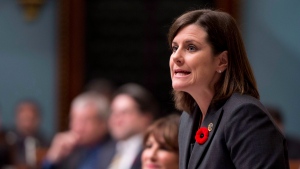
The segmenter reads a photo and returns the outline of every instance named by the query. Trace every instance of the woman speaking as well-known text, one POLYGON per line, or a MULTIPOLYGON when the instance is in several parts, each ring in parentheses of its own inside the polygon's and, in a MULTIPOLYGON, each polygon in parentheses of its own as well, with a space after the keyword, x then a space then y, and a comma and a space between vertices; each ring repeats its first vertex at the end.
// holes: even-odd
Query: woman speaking
POLYGON ((279 131, 270 118, 266 110, 259 100, 259 95, 253 73, 250 66, 239 30, 235 21, 231 16, 224 12, 208 10, 196 10, 185 13, 175 20, 169 30, 168 38, 172 53, 170 59, 170 70, 172 81, 173 92, 176 108, 183 111, 180 122, 179 135, 179 169, 289 169, 286 145, 284 136, 279 131))

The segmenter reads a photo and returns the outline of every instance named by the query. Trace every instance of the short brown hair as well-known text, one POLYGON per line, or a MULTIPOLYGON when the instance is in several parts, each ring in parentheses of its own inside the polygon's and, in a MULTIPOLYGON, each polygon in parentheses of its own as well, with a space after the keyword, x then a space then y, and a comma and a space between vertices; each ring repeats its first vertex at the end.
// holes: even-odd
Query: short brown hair
POLYGON ((157 120, 150 126, 148 128, 145 134, 144 139, 144 146, 145 146, 150 135, 154 135, 153 136, 158 143, 171 150, 171 151, 178 152, 178 140, 179 120, 179 115, 177 114, 172 114, 165 117, 161 118, 157 120))
POLYGON ((115 93, 114 96, 115 97, 119 95, 126 95, 130 97, 136 102, 141 113, 148 114, 152 116, 155 120, 158 116, 159 110, 159 106, 153 94, 141 85, 134 83, 127 83, 118 88, 115 93))
MULTIPOLYGON (((215 94, 212 103, 216 103, 220 101, 225 100, 231 96, 235 92, 242 94, 247 94, 259 99, 259 95, 256 83, 246 52, 239 28, 238 27, 235 20, 228 14, 224 12, 205 9, 200 10, 196 10, 185 13, 176 19, 169 29, 168 38, 169 45, 171 46, 173 40, 180 30, 185 27, 192 24, 197 25, 204 29, 207 33, 207 41, 210 45, 215 55, 219 54, 224 51, 228 51, 228 67, 222 75, 220 79, 215 85, 215 94)), ((188 93, 181 91, 173 91, 175 105, 177 109, 185 111, 189 113, 192 112, 196 104, 194 99, 188 93)))

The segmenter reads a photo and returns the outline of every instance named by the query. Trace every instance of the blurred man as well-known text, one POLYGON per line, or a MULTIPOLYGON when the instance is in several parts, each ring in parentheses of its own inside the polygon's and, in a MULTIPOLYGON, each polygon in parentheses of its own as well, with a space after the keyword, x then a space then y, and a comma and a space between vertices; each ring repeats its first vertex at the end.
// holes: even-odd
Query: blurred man
POLYGON ((84 93, 74 99, 71 106, 70 119, 70 130, 68 131, 57 134, 54 138, 43 165, 43 169, 106 169, 113 155, 114 143, 110 139, 107 129, 107 123, 106 123, 109 110, 109 102, 105 97, 94 93, 84 93))
POLYGON ((15 147, 14 158, 14 162, 18 164, 25 165, 35 165, 36 161, 35 157, 32 156, 35 154, 35 149, 38 147, 47 147, 47 142, 39 130, 40 130, 41 112, 39 104, 35 101, 30 99, 25 99, 20 101, 17 105, 15 109, 15 129, 14 129, 6 135, 9 139, 12 146, 15 147))
POLYGON ((126 84, 118 89, 114 98, 111 105, 111 114, 109 120, 109 126, 111 134, 117 142, 116 148, 116 152, 112 161, 108 169, 141 169, 141 157, 143 134, 147 128, 152 122, 156 116, 158 109, 157 105, 153 97, 150 93, 140 86, 136 84, 126 84))
POLYGON ((19 103, 16 108, 16 128, 19 134, 25 137, 26 136, 33 136, 37 134, 38 134, 38 132, 40 121, 40 109, 37 103, 31 100, 24 100, 19 103))

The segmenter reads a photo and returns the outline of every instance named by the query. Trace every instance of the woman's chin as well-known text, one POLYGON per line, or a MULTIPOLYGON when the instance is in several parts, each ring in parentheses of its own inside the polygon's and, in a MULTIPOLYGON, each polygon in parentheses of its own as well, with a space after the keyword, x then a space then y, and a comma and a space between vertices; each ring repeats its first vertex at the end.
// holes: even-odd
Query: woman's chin
POLYGON ((186 87, 186 86, 179 84, 172 84, 173 90, 176 91, 185 91, 186 87))

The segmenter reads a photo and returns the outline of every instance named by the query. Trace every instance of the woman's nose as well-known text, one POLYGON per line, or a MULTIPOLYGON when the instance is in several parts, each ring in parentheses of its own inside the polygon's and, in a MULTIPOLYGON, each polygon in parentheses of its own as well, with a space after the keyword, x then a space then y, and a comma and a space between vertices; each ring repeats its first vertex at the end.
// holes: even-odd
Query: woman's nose
POLYGON ((149 158, 153 161, 157 160, 156 159, 156 154, 157 156, 156 152, 157 154, 157 149, 156 148, 152 148, 149 153, 149 158))
POLYGON ((181 50, 179 49, 177 49, 172 55, 173 62, 176 64, 182 64, 184 60, 183 61, 183 56, 181 50))

